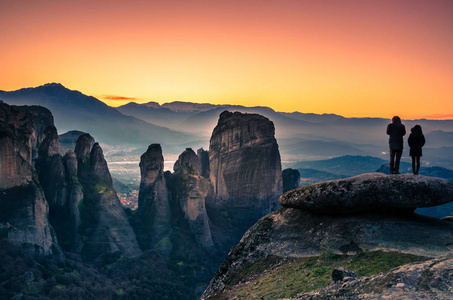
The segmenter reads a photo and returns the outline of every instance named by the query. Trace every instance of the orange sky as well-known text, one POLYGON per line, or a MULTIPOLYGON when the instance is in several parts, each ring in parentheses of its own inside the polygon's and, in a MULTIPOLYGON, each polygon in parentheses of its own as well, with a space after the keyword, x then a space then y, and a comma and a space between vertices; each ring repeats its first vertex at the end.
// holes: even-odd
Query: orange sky
POLYGON ((294 111, 318 113, 334 113, 349 117, 390 117, 397 114, 404 118, 453 118, 453 0, 422 1, 418 0, 375 0, 339 1, 319 0, 269 1, 265 0, 191 1, 145 1, 1 0, 0 5, 0 90, 12 90, 55 82, 96 97, 111 105, 118 106, 135 98, 137 102, 155 102, 185 101, 269 106, 278 111, 294 111))

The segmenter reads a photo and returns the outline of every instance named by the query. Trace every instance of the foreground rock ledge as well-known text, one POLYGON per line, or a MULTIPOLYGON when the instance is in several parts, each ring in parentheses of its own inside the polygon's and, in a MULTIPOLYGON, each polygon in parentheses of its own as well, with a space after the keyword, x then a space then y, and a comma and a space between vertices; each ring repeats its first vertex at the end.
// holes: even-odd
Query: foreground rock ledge
POLYGON ((367 211, 381 211, 398 209, 407 210, 413 210, 417 208, 428 207, 444 204, 453 201, 453 183, 445 179, 416 175, 387 175, 380 173, 369 173, 339 180, 328 181, 298 188, 285 193, 280 197, 279 202, 283 207, 305 209, 317 213, 337 214, 352 213, 367 211))

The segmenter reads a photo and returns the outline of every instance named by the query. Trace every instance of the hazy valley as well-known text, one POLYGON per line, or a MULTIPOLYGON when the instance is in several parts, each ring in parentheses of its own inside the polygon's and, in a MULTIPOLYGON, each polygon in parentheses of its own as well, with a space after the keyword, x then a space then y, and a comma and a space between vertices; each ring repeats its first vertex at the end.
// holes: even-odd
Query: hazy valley
MULTIPOLYGON (((425 296, 444 295, 436 280, 449 274, 448 268, 439 267, 439 274, 430 269, 433 264, 451 264, 450 250, 453 239, 452 223, 438 219, 453 215, 453 156, 453 120, 402 120, 408 130, 417 123, 422 126, 427 140, 419 177, 412 176, 407 149, 403 153, 400 179, 388 175, 388 139, 385 129, 390 120, 378 118, 346 118, 333 114, 281 113, 269 108, 203 104, 182 102, 137 104, 131 103, 117 108, 109 107, 97 99, 54 83, 10 92, 0 91, 0 138, 1 144, 0 229, 2 248, 2 268, 0 275, 0 296, 33 299, 63 298, 70 299, 194 299, 201 296, 207 299, 296 297, 297 292, 308 292, 324 287, 323 295, 339 295, 330 281, 330 273, 342 265, 356 272, 340 278, 339 283, 360 282, 358 276, 375 276, 401 266, 400 274, 408 274, 404 268, 407 263, 419 263, 420 272, 436 274, 424 280, 425 296)), ((371 288, 376 293, 396 280, 371 288)), ((352 287, 346 294, 356 296, 360 293, 352 287)))

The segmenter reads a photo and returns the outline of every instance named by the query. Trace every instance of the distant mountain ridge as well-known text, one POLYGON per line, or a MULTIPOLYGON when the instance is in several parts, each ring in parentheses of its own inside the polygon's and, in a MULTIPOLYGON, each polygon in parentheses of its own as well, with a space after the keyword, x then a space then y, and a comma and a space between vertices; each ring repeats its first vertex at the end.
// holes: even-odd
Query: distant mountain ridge
POLYGON ((190 134, 177 132, 164 127, 157 126, 131 116, 124 115, 114 108, 107 105, 94 97, 85 95, 80 92, 67 89, 62 85, 55 82, 34 88, 26 88, 10 92, 0 91, 0 98, 7 103, 14 105, 41 105, 51 110, 54 116, 57 128, 62 132, 73 130, 78 130, 92 133, 96 140, 110 144, 121 144, 146 145, 153 141, 160 142, 165 145, 182 144, 198 139, 190 134))
MULTIPOLYGON (((77 91, 72 91, 59 84, 53 83, 34 88, 27 88, 9 92, 0 91, 0 96, 6 103, 22 105, 41 105, 50 109, 55 117, 55 124, 60 131, 78 130, 91 133, 98 142, 114 145, 123 145, 138 146, 143 152, 150 143, 160 143, 165 154, 177 155, 183 149, 187 147, 196 148, 208 146, 210 136, 220 114, 226 110, 260 114, 274 122, 276 133, 283 161, 303 161, 325 159, 339 156, 350 155, 372 156, 387 159, 388 139, 385 129, 390 120, 383 118, 348 118, 333 114, 319 114, 295 112, 289 113, 276 111, 266 106, 249 107, 238 105, 185 102, 178 101, 161 104, 154 102, 140 104, 132 102, 117 108, 110 107, 93 97, 87 96, 77 91)), ((407 130, 403 159, 407 159, 408 152, 407 139, 411 128, 416 124, 421 125, 427 140, 422 161, 448 168, 453 168, 452 150, 453 120, 403 120, 407 130)))

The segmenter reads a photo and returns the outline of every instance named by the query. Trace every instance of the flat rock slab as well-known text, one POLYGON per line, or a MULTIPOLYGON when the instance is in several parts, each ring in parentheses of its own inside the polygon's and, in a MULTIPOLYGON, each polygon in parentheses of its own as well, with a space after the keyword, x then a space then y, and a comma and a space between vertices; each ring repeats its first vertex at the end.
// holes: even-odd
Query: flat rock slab
POLYGON ((406 174, 398 175, 387 175, 380 173, 368 173, 349 178, 324 182, 301 187, 287 192, 280 197, 279 202, 283 207, 302 209, 321 214, 340 214, 370 211, 394 211, 398 209, 405 211, 418 208, 436 206, 453 201, 453 183, 445 179, 440 178, 406 174))

